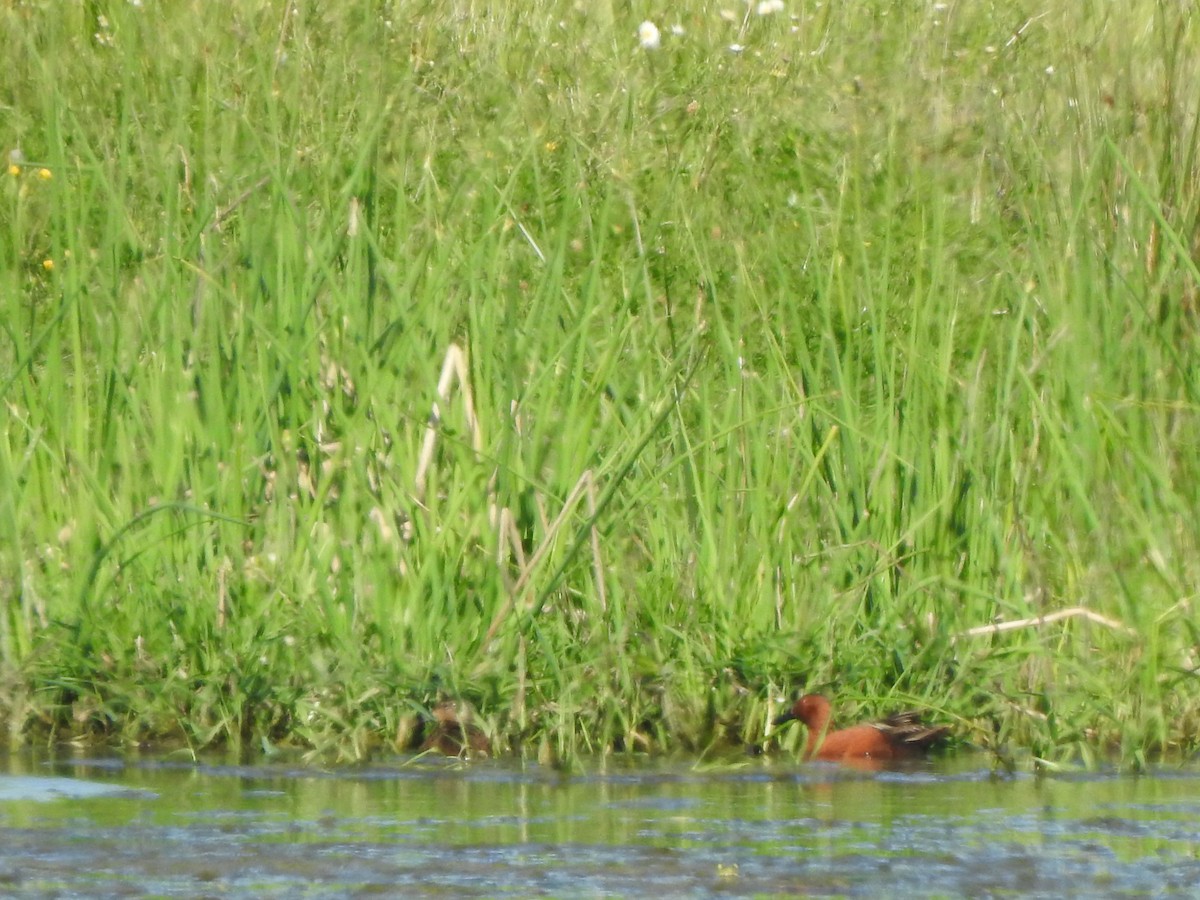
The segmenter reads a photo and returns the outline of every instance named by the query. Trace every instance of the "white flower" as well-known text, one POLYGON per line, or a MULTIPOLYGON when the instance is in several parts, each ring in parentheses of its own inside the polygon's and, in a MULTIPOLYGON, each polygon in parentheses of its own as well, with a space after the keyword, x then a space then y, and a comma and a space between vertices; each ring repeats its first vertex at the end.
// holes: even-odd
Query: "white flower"
POLYGON ((660 48, 661 36, 658 28, 653 22, 646 20, 638 27, 638 37, 641 47, 646 50, 654 50, 660 48))
POLYGON ((744 49, 744 46, 738 43, 731 43, 728 48, 731 53, 738 54, 742 53, 744 49))
POLYGON ((779 13, 784 11, 785 7, 783 0, 762 0, 758 4, 756 10, 758 15, 763 16, 779 13))

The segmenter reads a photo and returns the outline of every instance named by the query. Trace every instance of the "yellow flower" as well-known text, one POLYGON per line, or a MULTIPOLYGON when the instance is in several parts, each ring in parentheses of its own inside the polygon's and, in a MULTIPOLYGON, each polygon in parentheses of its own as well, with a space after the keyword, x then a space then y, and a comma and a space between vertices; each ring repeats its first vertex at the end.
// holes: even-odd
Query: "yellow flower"
POLYGON ((18 177, 21 173, 21 167, 15 163, 11 163, 8 167, 8 174, 13 177, 18 177))
POLYGON ((47 258, 42 261, 42 268, 48 272, 54 270, 54 263, 53 259, 47 258))
POLYGON ((544 146, 546 151, 552 153, 558 148, 558 142, 552 140, 546 142, 544 146))
POLYGON ((38 178, 44 181, 52 180, 53 176, 52 171, 45 167, 38 169, 37 176, 38 178))

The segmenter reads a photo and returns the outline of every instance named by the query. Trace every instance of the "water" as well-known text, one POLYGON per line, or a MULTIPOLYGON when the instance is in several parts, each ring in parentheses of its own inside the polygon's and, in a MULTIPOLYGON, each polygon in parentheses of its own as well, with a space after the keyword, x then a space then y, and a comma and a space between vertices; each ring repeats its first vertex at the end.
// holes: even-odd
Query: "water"
POLYGON ((363 768, 320 770, 305 766, 197 764, 160 759, 0 759, 0 895, 22 897, 518 897, 961 896, 1084 897, 1195 896, 1200 889, 1200 772, 1165 769, 1139 778, 1109 774, 994 777, 981 758, 968 754, 887 771, 867 772, 780 760, 737 760, 718 766, 681 762, 595 762, 588 773, 568 777, 542 768, 508 763, 400 759, 363 768))

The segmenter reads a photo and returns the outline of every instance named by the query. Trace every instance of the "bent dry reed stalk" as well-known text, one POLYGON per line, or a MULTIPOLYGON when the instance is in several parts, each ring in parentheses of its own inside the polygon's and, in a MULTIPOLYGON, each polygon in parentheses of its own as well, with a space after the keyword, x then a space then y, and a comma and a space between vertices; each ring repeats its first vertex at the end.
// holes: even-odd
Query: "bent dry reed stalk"
POLYGON ((382 747, 418 748, 437 710, 453 708, 496 749, 565 763, 581 752, 760 743, 778 692, 820 685, 855 719, 923 706, 1005 760, 1025 748, 1045 763, 1118 757, 1129 765, 1194 748, 1200 697, 1196 627, 1198 432, 1195 132, 1196 36, 1165 6, 1138 1, 1118 11, 828 7, 769 3, 729 20, 699 4, 639 32, 644 16, 542 0, 483 21, 447 9, 393 17, 380 6, 270 4, 211 22, 186 6, 0 10, 0 42, 11 50, 0 143, 9 160, 0 187, 0 712, 14 741, 77 738, 266 746, 285 742, 355 759, 382 747))

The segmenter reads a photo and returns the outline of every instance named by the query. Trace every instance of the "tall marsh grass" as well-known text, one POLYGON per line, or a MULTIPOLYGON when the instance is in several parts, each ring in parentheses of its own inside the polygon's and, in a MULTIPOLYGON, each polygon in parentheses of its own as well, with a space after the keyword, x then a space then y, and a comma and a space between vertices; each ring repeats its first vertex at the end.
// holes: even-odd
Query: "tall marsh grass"
POLYGON ((779 694, 803 686, 831 691, 847 714, 926 705, 975 743, 1049 760, 1094 759, 1117 748, 1127 763, 1195 747, 1199 715, 1200 275, 1196 24, 1173 4, 788 3, 782 14, 731 4, 520 3, 237 3, 217 17, 205 5, 113 2, 84 4, 17 2, 0 7, 0 148, 8 155, 0 190, 0 712, 14 741, 79 737, 255 746, 288 741, 350 757, 410 743, 436 702, 455 700, 503 747, 562 761, 580 752, 759 743, 779 694), (660 48, 638 46, 644 18, 660 27, 660 48))

